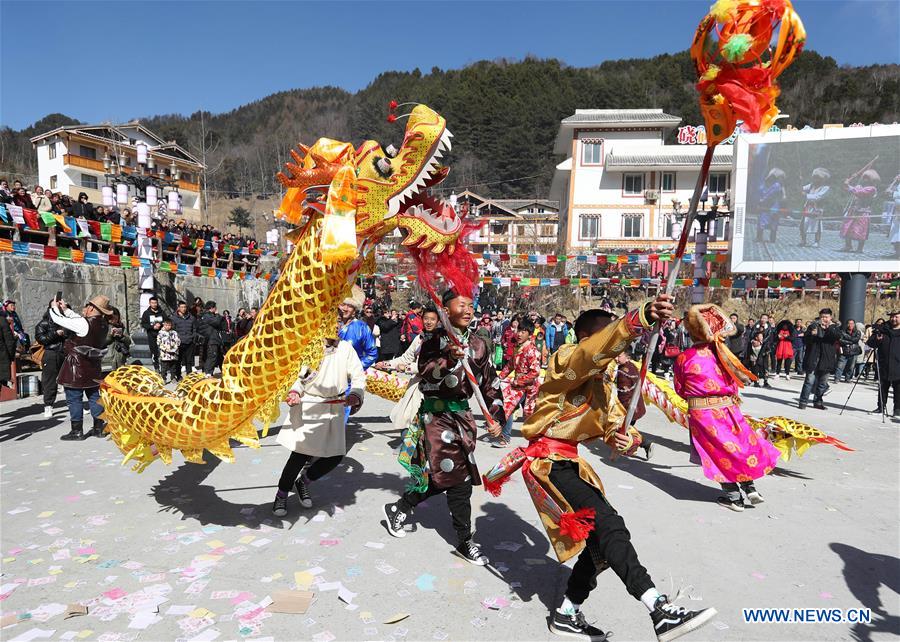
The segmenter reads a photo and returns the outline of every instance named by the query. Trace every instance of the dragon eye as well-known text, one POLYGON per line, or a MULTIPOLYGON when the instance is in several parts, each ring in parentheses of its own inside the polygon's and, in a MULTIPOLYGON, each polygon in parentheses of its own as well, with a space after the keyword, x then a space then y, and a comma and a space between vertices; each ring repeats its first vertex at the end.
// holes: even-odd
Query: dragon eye
POLYGON ((384 150, 388 158, 395 158, 399 151, 392 143, 384 150))
POLYGON ((375 168, 382 177, 387 178, 392 174, 393 170, 389 160, 383 157, 376 157, 374 160, 374 164, 375 168))

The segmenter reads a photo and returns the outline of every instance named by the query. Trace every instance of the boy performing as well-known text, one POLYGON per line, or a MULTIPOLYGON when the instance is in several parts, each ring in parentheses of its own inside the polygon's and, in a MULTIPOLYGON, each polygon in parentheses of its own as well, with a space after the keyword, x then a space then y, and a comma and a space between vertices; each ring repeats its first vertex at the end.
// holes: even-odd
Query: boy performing
MULTIPOLYGON (((450 323, 467 345, 465 349, 455 345, 444 329, 437 329, 423 342, 418 361, 420 377, 419 387, 423 397, 416 421, 408 427, 401 450, 401 462, 406 457, 410 462, 404 465, 414 474, 408 491, 397 502, 384 505, 388 532, 395 537, 405 537, 403 526, 415 506, 432 496, 446 492, 448 505, 458 538, 457 554, 473 564, 485 566, 489 561, 472 539, 471 524, 471 498, 473 486, 481 483, 475 461, 476 425, 468 401, 475 391, 465 372, 461 359, 469 359, 469 363, 492 415, 500 425, 504 422, 500 383, 484 341, 467 330, 473 314, 473 300, 450 289, 442 297, 442 303, 450 323)), ((499 433, 499 425, 490 432, 495 438, 499 433)))
MULTIPOLYGON (((606 371, 615 387, 616 397, 624 409, 628 408, 632 397, 635 393, 640 394, 637 390, 640 375, 637 367, 632 360, 633 355, 630 347, 624 352, 618 354, 606 371)), ((652 453, 652 442, 637 431, 635 423, 646 414, 646 407, 642 395, 638 400, 630 428, 634 430, 635 440, 639 442, 639 447, 644 450, 646 460, 650 460, 652 453)))
POLYGON ((692 450, 691 460, 702 465, 703 473, 707 478, 720 484, 727 495, 717 498, 718 505, 740 512, 744 510, 742 490, 753 505, 764 501, 752 481, 767 474, 776 466, 779 450, 749 426, 739 407, 738 389, 754 377, 727 348, 723 340, 735 332, 735 327, 722 309, 712 304, 692 306, 684 321, 695 344, 676 358, 674 382, 676 393, 688 401, 692 450))
POLYGON ((307 485, 332 471, 346 454, 346 424, 345 405, 351 414, 356 413, 362 404, 366 379, 359 357, 351 344, 334 338, 326 339, 324 355, 317 372, 309 373, 305 367, 286 398, 291 410, 287 421, 278 434, 277 441, 292 452, 282 472, 272 510, 277 517, 287 515, 287 500, 290 489, 295 486, 303 508, 312 508, 312 502, 307 485), (317 459, 302 476, 302 468, 313 458, 317 459))
MULTIPOLYGON (((485 477, 486 488, 496 496, 500 486, 517 467, 521 466, 526 484, 560 561, 564 562, 580 553, 570 576, 562 604, 552 615, 550 630, 557 634, 591 642, 601 642, 608 636, 587 622, 580 606, 597 584, 596 579, 601 570, 610 566, 623 582, 631 595, 642 602, 649 611, 658 641, 667 642, 702 626, 716 614, 715 609, 688 611, 672 604, 658 592, 644 567, 640 564, 623 519, 608 503, 599 476, 578 453, 579 443, 604 436, 609 425, 624 420, 621 404, 609 404, 603 376, 611 360, 656 319, 663 321, 672 316, 671 296, 661 295, 655 301, 610 323, 610 313, 595 309, 582 313, 576 321, 575 330, 578 343, 561 347, 551 358, 538 396, 537 407, 524 426, 523 434, 530 442, 528 448, 514 450, 485 477), (613 408, 617 417, 607 417, 606 408, 613 408)), ((617 450, 629 455, 635 448, 632 436, 613 433, 608 439, 614 438, 617 450)))

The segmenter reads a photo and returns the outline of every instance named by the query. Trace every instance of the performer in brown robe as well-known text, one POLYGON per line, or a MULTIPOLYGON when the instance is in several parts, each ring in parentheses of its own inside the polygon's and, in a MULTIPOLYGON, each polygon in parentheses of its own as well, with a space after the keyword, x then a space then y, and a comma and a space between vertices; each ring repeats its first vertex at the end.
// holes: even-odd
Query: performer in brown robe
POLYGON ((423 342, 418 361, 420 380, 419 385, 423 398, 416 423, 409 427, 405 442, 415 445, 410 464, 420 472, 418 487, 410 488, 397 502, 384 505, 389 533, 397 538, 405 536, 403 526, 416 505, 437 494, 445 493, 458 539, 457 554, 475 565, 486 565, 489 561, 471 537, 471 498, 473 486, 481 484, 474 453, 476 442, 476 423, 468 403, 475 390, 465 371, 461 359, 467 358, 482 394, 497 425, 489 431, 495 437, 500 434, 500 426, 505 422, 499 379, 484 341, 468 330, 474 309, 472 299, 451 290, 444 294, 442 302, 450 323, 461 337, 465 348, 456 345, 445 329, 437 329, 423 342))

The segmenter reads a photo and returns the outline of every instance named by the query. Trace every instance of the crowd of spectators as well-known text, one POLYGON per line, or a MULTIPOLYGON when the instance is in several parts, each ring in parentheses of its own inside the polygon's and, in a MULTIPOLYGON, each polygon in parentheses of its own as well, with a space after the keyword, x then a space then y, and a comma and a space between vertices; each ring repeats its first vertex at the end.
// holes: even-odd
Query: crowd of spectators
MULTIPOLYGON (((19 180, 14 181, 11 187, 6 179, 0 179, 0 204, 16 205, 24 209, 46 212, 88 222, 90 234, 87 241, 87 249, 94 251, 106 251, 106 245, 90 225, 106 223, 128 227, 137 226, 137 217, 133 207, 102 206, 91 203, 87 194, 82 191, 75 201, 68 195, 35 185, 30 192, 19 180)), ((200 225, 180 219, 154 215, 150 228, 155 234, 164 251, 170 255, 164 258, 179 261, 183 254, 188 253, 196 259, 200 257, 202 265, 211 266, 214 258, 226 258, 234 252, 241 256, 246 264, 256 263, 255 251, 260 247, 256 239, 250 236, 223 232, 210 225, 200 225), (200 256, 193 254, 195 248, 200 256)), ((42 218, 37 217, 37 229, 27 228, 21 230, 22 241, 46 243, 49 226, 42 218)), ((116 243, 117 254, 135 255, 135 239, 123 236, 121 242, 116 243)), ((61 247, 78 247, 78 238, 59 234, 56 243, 61 247)), ((0 226, 0 238, 12 239, 14 235, 13 226, 0 226)))

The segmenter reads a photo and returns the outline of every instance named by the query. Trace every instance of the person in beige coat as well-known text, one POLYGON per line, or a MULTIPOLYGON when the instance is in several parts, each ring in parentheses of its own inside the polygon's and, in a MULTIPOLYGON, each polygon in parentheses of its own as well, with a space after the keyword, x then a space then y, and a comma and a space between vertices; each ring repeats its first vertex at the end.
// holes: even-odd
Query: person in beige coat
POLYGON ((332 471, 346 454, 346 422, 345 407, 350 407, 350 414, 357 412, 363 402, 366 379, 361 362, 351 343, 334 338, 326 340, 325 353, 318 370, 311 373, 305 366, 289 392, 286 400, 290 408, 289 414, 277 437, 278 443, 292 451, 281 475, 272 512, 279 517, 287 515, 287 499, 291 488, 295 487, 303 508, 312 508, 312 501, 307 485, 332 471), (304 467, 315 458, 315 460, 305 473, 301 474, 304 467))

